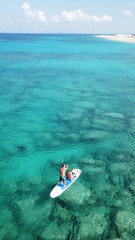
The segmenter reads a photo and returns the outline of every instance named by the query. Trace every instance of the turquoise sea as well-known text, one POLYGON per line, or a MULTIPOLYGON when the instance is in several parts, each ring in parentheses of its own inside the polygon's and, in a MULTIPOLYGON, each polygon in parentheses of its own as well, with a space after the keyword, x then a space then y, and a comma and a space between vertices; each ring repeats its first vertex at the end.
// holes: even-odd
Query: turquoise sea
POLYGON ((90 35, 4 34, 0 34, 0 239, 5 240, 135 240, 135 131, 135 44, 109 41, 90 35), (50 199, 50 192, 59 178, 59 169, 63 163, 68 164, 70 168, 80 168, 82 173, 77 181, 57 199, 50 199))

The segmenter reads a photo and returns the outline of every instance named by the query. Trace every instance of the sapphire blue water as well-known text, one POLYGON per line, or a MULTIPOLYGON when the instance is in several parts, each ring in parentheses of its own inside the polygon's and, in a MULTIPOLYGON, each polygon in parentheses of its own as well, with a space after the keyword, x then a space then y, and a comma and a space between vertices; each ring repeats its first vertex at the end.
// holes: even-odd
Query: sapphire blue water
POLYGON ((122 239, 131 240, 135 239, 135 224, 134 207, 135 185, 135 171, 134 167, 135 159, 135 45, 130 43, 113 42, 98 38, 92 35, 72 35, 0 34, 0 136, 0 194, 0 239, 30 240, 34 239, 57 240, 76 239, 80 240, 91 239, 98 240, 103 239, 107 240, 122 239), (82 173, 79 179, 66 191, 59 197, 55 199, 50 199, 50 192, 59 177, 59 168, 64 161, 71 168, 81 168, 82 173))

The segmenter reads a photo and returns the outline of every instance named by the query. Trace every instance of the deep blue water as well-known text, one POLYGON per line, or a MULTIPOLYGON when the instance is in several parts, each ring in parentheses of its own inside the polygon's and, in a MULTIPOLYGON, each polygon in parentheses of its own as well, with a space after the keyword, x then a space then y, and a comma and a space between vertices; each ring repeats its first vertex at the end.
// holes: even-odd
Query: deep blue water
POLYGON ((33 240, 37 239, 56 240, 76 239, 81 240, 97 240, 102 239, 109 240, 135 240, 135 224, 134 207, 135 185, 135 171, 134 167, 135 159, 135 44, 109 41, 89 35, 7 34, 0 34, 0 158, 0 216, 0 238, 4 240, 25 240, 33 240), (62 163, 68 164, 70 168, 80 168, 82 173, 78 180, 66 191, 59 197, 55 199, 50 199, 50 192, 59 177, 59 169, 62 163))

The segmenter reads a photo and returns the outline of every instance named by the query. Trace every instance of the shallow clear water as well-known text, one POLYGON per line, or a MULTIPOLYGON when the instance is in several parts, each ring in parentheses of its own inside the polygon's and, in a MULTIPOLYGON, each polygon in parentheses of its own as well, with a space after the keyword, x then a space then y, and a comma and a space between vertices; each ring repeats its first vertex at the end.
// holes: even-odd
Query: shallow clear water
POLYGON ((35 239, 59 240, 74 239, 83 240, 88 239, 92 240, 105 239, 116 240, 121 239, 131 240, 135 239, 135 217, 134 213, 135 189, 135 171, 134 167, 135 157, 135 45, 133 44, 107 41, 90 35, 56 35, 0 34, 0 132, 0 193, 0 228, 0 239, 30 240, 35 239), (70 168, 81 168, 82 173, 79 179, 62 196, 52 200, 49 195, 51 190, 59 177, 59 169, 62 163, 68 164, 70 168))

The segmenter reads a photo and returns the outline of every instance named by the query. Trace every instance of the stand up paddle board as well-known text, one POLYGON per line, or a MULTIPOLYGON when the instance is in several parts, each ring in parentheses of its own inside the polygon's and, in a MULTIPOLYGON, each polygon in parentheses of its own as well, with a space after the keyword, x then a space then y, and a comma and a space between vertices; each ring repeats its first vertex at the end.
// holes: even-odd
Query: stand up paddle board
POLYGON ((76 177, 73 178, 73 180, 68 180, 66 179, 65 187, 63 187, 63 183, 61 180, 61 185, 58 183, 52 190, 50 194, 51 199, 52 198, 55 198, 59 196, 60 195, 72 185, 77 179, 80 175, 81 174, 81 170, 79 169, 74 169, 72 174, 76 174, 76 177))

